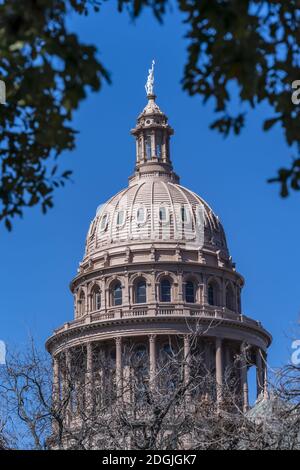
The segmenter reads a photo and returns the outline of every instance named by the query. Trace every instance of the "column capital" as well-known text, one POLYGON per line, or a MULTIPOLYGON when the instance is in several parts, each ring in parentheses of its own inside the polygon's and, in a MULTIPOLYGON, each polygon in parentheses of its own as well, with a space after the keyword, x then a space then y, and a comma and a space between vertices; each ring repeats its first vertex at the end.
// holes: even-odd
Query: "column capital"
POLYGON ((158 334, 151 334, 149 335, 148 336, 150 342, 155 342, 157 335, 158 334))

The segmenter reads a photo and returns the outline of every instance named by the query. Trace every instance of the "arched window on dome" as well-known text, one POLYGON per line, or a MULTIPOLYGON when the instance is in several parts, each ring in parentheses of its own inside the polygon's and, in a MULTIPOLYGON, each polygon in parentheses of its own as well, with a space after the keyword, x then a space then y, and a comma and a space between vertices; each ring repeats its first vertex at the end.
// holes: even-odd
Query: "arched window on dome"
POLYGON ((107 214, 103 214, 102 219, 101 217, 100 229, 103 233, 107 228, 108 222, 108 216, 107 214))
POLYGON ((187 281, 185 285, 185 301, 188 303, 195 303, 196 301, 196 291, 194 282, 190 280, 191 281, 187 281))
POLYGON ((82 292, 80 292, 77 305, 78 313, 79 316, 83 316, 85 313, 85 295, 83 290, 80 291, 82 292))
POLYGON ((147 216, 147 209, 145 207, 141 206, 137 208, 136 213, 136 221, 138 225, 144 224, 146 222, 147 216))
POLYGON ((183 224, 187 224, 189 221, 189 208, 184 205, 183 204, 180 208, 180 222, 183 224))
POLYGON ((137 281, 135 285, 135 303, 146 303, 147 299, 146 288, 146 281, 143 279, 141 279, 137 281))
POLYGON ((166 279, 162 279, 160 283, 160 301, 163 302, 171 302, 171 284, 169 279, 165 278, 166 279))
POLYGON ((91 293, 91 310, 93 311, 100 310, 101 306, 101 294, 99 286, 94 286, 91 293))
POLYGON ((119 281, 113 285, 112 292, 112 305, 115 306, 122 305, 122 287, 120 282, 119 281))
POLYGON ((124 224, 125 220, 125 210, 122 209, 118 211, 116 219, 116 223, 118 227, 122 226, 124 224))
POLYGON ((234 299, 234 292, 232 287, 229 283, 226 288, 226 308, 228 308, 230 310, 235 310, 234 299))
POLYGON ((168 222, 169 215, 168 210, 169 209, 165 206, 160 206, 159 209, 159 219, 160 223, 164 224, 168 222))

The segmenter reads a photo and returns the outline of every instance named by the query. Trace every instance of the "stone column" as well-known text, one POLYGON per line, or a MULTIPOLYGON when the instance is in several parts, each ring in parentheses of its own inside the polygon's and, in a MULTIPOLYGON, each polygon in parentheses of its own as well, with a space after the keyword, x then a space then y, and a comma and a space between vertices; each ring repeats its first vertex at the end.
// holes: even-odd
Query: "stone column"
POLYGON ((137 138, 136 141, 136 164, 138 164, 140 160, 141 157, 139 153, 139 138, 137 138))
POLYGON ((150 384, 152 387, 155 386, 156 366, 156 336, 155 334, 151 334, 150 336, 149 334, 149 372, 150 384))
MULTIPOLYGON (((189 335, 185 335, 184 338, 184 380, 185 386, 187 386, 188 387, 190 379, 190 363, 191 359, 190 346, 190 339, 189 335)), ((189 397, 191 392, 187 391, 186 393, 187 397, 189 397)))
POLYGON ((86 285, 84 288, 85 295, 85 299, 84 312, 85 315, 89 313, 90 309, 89 311, 89 300, 88 289, 86 285))
POLYGON ((261 395, 263 391, 263 385, 264 381, 263 368, 262 362, 261 351, 258 347, 256 350, 256 375, 257 393, 257 397, 258 399, 261 395))
POLYGON ((166 138, 166 134, 164 131, 163 135, 162 144, 162 161, 165 162, 167 161, 167 149, 166 138))
POLYGON ((152 271, 151 274, 150 282, 147 281, 147 295, 148 303, 152 304, 156 303, 156 286, 155 279, 156 275, 155 271, 152 271), (148 295, 149 292, 149 297, 148 295))
POLYGON ((185 284, 187 283, 183 283, 183 275, 182 271, 179 271, 178 274, 177 279, 178 277, 178 299, 175 299, 175 301, 180 303, 185 301, 185 294, 184 296, 185 290, 185 284))
POLYGON ((241 385, 242 399, 243 407, 243 411, 244 413, 248 411, 249 407, 248 390, 247 369, 247 360, 245 354, 245 349, 243 344, 242 343, 240 351, 241 357, 240 371, 241 385))
POLYGON ((126 273, 124 277, 124 282, 122 282, 122 304, 124 305, 128 305, 129 303, 129 284, 128 273, 126 273))
POLYGON ((107 310, 110 306, 110 291, 108 287, 105 287, 105 310, 107 310))
POLYGON ((203 305, 207 305, 208 303, 208 276, 204 275, 203 284, 203 305))
POLYGON ((263 387, 264 399, 268 399, 268 379, 267 362, 267 356, 266 352, 263 352, 263 387))
POLYGON ((61 371, 62 379, 62 397, 66 405, 68 410, 71 411, 71 379, 70 375, 71 367, 71 359, 70 352, 69 348, 65 350, 64 355, 64 361, 63 366, 61 371))
POLYGON ((59 402, 60 396, 60 368, 59 359, 56 355, 53 358, 53 393, 52 398, 53 396, 53 402, 54 406, 57 406, 59 402))
MULTIPOLYGON (((53 374, 52 395, 52 401, 54 409, 58 407, 60 399, 60 370, 59 359, 56 355, 53 358, 53 374)), ((59 429, 58 424, 58 423, 54 418, 52 421, 52 427, 53 433, 57 433, 59 429)))
POLYGON ((147 158, 146 159, 145 143, 145 133, 143 132, 141 137, 142 137, 141 149, 142 151, 142 162, 146 162, 147 158))
POLYGON ((156 156, 155 139, 155 132, 153 129, 151 132, 151 158, 154 158, 156 156))
POLYGON ((122 397, 122 339, 121 337, 117 337, 116 339, 115 337, 116 351, 116 385, 117 399, 121 399, 122 397))
POLYGON ((106 303, 105 286, 105 282, 103 278, 100 278, 100 283, 101 300, 101 310, 106 309, 106 303))
POLYGON ((216 353, 215 357, 216 369, 216 377, 217 397, 217 402, 221 402, 222 398, 223 377, 223 373, 222 346, 222 339, 220 338, 216 338, 216 353))
POLYGON ((88 342, 86 346, 86 364, 85 385, 85 389, 86 409, 88 410, 92 410, 93 408, 93 356, 92 343, 88 342))

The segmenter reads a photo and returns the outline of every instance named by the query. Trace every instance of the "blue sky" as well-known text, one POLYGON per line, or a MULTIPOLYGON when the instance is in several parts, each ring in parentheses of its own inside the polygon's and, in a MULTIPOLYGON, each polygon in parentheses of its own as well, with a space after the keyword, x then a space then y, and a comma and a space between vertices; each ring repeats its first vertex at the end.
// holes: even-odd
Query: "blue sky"
POLYGON ((262 118, 270 117, 268 108, 264 106, 249 115, 247 126, 241 136, 225 139, 215 132, 209 130, 209 124, 214 118, 212 104, 202 105, 201 99, 188 97, 180 86, 186 54, 185 26, 176 12, 170 13, 162 27, 149 14, 145 14, 133 25, 127 14, 118 15, 114 2, 108 2, 97 15, 93 13, 87 18, 70 17, 70 27, 87 42, 95 43, 99 49, 101 60, 111 72, 113 82, 111 86, 105 85, 99 94, 90 94, 75 116, 74 125, 79 131, 76 150, 61 157, 61 167, 74 170, 73 183, 56 193, 54 208, 45 217, 38 209, 28 210, 23 220, 15 221, 13 232, 0 231, 1 271, 0 304, 1 320, 0 337, 10 348, 23 347, 31 333, 41 345, 56 327, 73 318, 73 300, 68 286, 76 271, 83 254, 86 233, 97 206, 127 184, 127 177, 132 173, 135 156, 135 143, 129 132, 146 102, 144 87, 146 76, 153 57, 156 61, 156 91, 160 108, 166 112, 175 131, 171 148, 175 169, 181 177, 181 183, 195 191, 208 201, 223 222, 230 250, 239 270, 247 280, 243 295, 243 309, 245 314, 262 321, 274 338, 269 357, 271 366, 277 366, 289 360, 291 339, 297 337, 296 326, 300 310, 299 287, 300 251, 298 246, 300 223, 299 215, 300 195, 296 193, 286 200, 279 199, 277 187, 266 184, 267 178, 273 176, 278 168, 287 162, 292 153, 285 144, 281 130, 277 128, 266 134, 261 129, 262 118))

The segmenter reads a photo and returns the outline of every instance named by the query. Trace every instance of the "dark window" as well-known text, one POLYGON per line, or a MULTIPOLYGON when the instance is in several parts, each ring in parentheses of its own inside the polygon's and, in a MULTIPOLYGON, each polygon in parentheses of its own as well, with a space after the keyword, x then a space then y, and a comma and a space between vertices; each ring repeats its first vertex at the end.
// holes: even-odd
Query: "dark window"
POLYGON ((187 211, 185 207, 183 207, 185 206, 181 207, 181 221, 184 223, 188 222, 187 221, 187 211))
POLYGON ((113 289, 113 305, 117 306, 122 304, 122 288, 120 283, 116 283, 113 289))
POLYGON ((145 138, 145 147, 146 157, 147 159, 151 159, 151 135, 152 134, 148 133, 145 138))
POLYGON ((212 284, 209 284, 208 289, 208 301, 209 305, 215 305, 215 295, 214 288, 212 284))
POLYGON ((192 281, 188 281, 186 284, 185 293, 186 302, 191 303, 195 303, 195 287, 193 282, 192 281))
POLYGON ((233 292, 230 286, 226 290, 226 307, 231 310, 234 310, 233 296, 233 292))
POLYGON ((99 287, 95 287, 92 294, 92 310, 99 310, 101 307, 101 295, 99 287))
POLYGON ((146 283, 144 280, 140 280, 142 281, 137 282, 136 287, 136 303, 146 303, 146 283))
POLYGON ((101 296, 100 292, 97 292, 96 294, 95 305, 96 303, 96 308, 98 311, 101 307, 101 296))
POLYGON ((165 207, 160 207, 159 212, 159 220, 162 222, 166 222, 167 220, 167 211, 165 207))
POLYGON ((162 153, 162 131, 158 130, 157 132, 156 130, 155 141, 155 145, 156 155, 159 159, 161 157, 162 153))
POLYGON ((166 356, 171 356, 173 354, 173 350, 170 344, 168 344, 170 343, 166 344, 163 346, 163 350, 164 354, 168 355, 166 356))
POLYGON ((168 279, 164 279, 161 281, 160 288, 160 300, 163 302, 170 302, 171 300, 171 285, 169 280, 168 279))
POLYGON ((141 359, 146 356, 147 350, 145 345, 144 345, 138 345, 135 349, 135 358, 137 359, 141 359))

